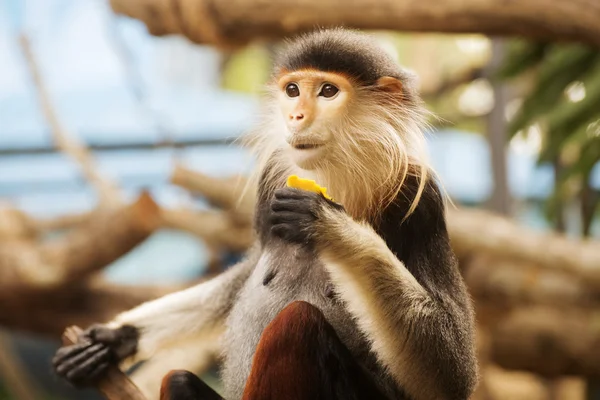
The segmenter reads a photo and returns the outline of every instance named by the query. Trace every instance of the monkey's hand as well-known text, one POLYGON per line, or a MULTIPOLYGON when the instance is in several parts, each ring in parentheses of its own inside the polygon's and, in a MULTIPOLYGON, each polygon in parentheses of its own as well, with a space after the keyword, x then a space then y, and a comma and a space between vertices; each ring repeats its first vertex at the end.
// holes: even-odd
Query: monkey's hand
POLYGON ((139 335, 138 331, 135 327, 126 325, 116 329, 112 329, 102 325, 93 325, 83 332, 80 342, 73 345, 61 347, 57 352, 52 360, 55 372, 60 376, 76 387, 84 387, 93 385, 103 374, 110 365, 117 364, 124 359, 135 354, 139 335))
POLYGON ((312 244, 322 230, 323 226, 326 225, 333 215, 345 212, 344 207, 326 198, 322 194, 288 187, 276 190, 274 199, 271 204, 271 212, 270 217, 271 231, 274 235, 292 243, 307 244, 312 244))

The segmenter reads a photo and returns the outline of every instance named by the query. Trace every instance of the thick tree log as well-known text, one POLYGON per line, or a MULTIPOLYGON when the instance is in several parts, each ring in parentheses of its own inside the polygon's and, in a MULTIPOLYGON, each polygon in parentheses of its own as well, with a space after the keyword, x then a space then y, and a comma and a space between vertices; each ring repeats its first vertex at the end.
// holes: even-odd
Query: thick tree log
POLYGON ((545 0, 504 1, 500 0, 425 0, 416 2, 412 0, 356 0, 350 3, 342 0, 231 0, 227 1, 207 0, 110 0, 114 11, 143 21, 153 35, 180 34, 197 43, 224 46, 242 45, 259 38, 277 38, 311 29, 317 26, 345 26, 363 29, 458 33, 479 33, 491 35, 519 35, 551 41, 574 40, 600 47, 600 3, 588 0, 573 0, 567 1, 545 0))
POLYGON ((67 234, 52 241, 38 245, 31 242, 4 242, 0 244, 0 289, 5 290, 19 290, 23 287, 53 287, 80 280, 98 271, 128 252, 148 237, 160 225, 160 213, 158 207, 148 194, 142 194, 136 202, 126 207, 99 212, 85 224, 67 234))
POLYGON ((86 327, 96 322, 108 321, 118 313, 136 306, 144 302, 167 294, 183 288, 183 285, 161 286, 119 285, 113 284, 100 280, 90 281, 52 289, 42 289, 0 290, 0 325, 9 328, 58 338, 67 326, 75 324, 79 326, 86 327))
POLYGON ((461 208, 448 210, 448 227, 454 249, 459 257, 479 252, 505 259, 512 259, 533 263, 545 268, 556 269, 581 278, 588 285, 600 290, 600 243, 596 240, 576 240, 570 239, 565 236, 549 232, 539 232, 520 225, 511 220, 486 211, 461 208))
POLYGON ((499 321, 492 331, 491 340, 491 355, 493 360, 501 366, 505 368, 531 371, 549 377, 557 377, 563 375, 580 375, 596 378, 600 377, 600 330, 598 324, 600 313, 596 310, 584 311, 573 309, 569 311, 561 311, 550 308, 537 307, 517 309, 499 321))
POLYGON ((53 243, 43 245, 40 250, 43 259, 50 264, 62 266, 64 272, 63 279, 70 281, 77 281, 98 271, 128 252, 147 238, 161 224, 159 207, 147 193, 142 193, 134 203, 126 207, 99 213, 78 228, 71 231, 66 235, 53 243))
POLYGON ((591 309, 600 307, 600 291, 594 290, 579 275, 560 270, 542 267, 538 264, 503 258, 483 253, 479 253, 471 257, 460 260, 462 272, 471 293, 478 303, 486 303, 498 308, 505 308, 520 307, 528 305, 545 305, 563 309, 582 308, 591 309))

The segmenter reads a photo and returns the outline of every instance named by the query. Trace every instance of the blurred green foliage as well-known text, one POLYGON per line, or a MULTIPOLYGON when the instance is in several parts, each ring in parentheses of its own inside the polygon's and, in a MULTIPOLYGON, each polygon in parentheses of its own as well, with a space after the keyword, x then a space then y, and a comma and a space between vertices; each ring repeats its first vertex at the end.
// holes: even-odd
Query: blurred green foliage
MULTIPOLYGON (((542 145, 538 160, 539 163, 552 162, 559 167, 555 191, 547 203, 546 214, 551 220, 556 218, 563 204, 586 197, 585 203, 587 218, 592 218, 600 202, 600 196, 596 193, 590 197, 589 177, 592 169, 600 160, 600 53, 597 49, 578 44, 537 43, 520 40, 511 40, 504 64, 497 73, 497 78, 530 86, 524 95, 522 103, 509 125, 510 138, 536 125, 542 133, 542 145)), ((583 221, 584 230, 582 234, 587 234, 585 227, 589 225, 588 221, 583 221)))

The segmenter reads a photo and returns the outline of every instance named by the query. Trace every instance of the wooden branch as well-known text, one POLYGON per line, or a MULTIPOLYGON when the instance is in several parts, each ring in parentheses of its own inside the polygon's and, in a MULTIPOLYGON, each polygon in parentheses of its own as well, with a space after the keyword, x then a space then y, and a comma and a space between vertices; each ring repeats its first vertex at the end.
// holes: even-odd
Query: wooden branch
MULTIPOLYGON (((117 366, 109 366, 109 368, 98 383, 96 388, 109 400, 146 400, 146 398, 124 373, 120 371, 117 366)), ((63 335, 63 345, 77 344, 81 339, 82 330, 74 325, 66 329, 63 335)))
POLYGON ((95 214, 93 211, 79 214, 68 215, 51 218, 38 219, 31 217, 20 210, 7 206, 0 205, 0 240, 33 240, 48 232, 69 229, 80 225, 89 220, 95 214))
POLYGON ((227 213, 216 211, 211 211, 195 212, 190 210, 180 209, 176 210, 163 210, 161 213, 164 225, 169 227, 186 231, 192 233, 205 241, 211 246, 222 248, 237 252, 244 252, 250 247, 254 239, 254 233, 250 225, 239 225, 233 222, 227 213))
POLYGON ((247 182, 246 178, 242 176, 233 176, 226 178, 215 178, 204 174, 198 171, 188 169, 178 164, 174 169, 171 178, 171 182, 194 193, 200 194, 210 203, 230 213, 233 219, 238 223, 246 225, 250 224, 254 209, 255 199, 254 201, 255 191, 250 190, 243 196, 243 190, 247 182))
POLYGON ((265 38, 278 38, 312 29, 316 26, 344 26, 363 29, 424 32, 467 33, 480 33, 490 35, 516 35, 551 41, 574 40, 600 47, 600 5, 597 1, 583 0, 558 1, 554 0, 528 0, 508 2, 499 0, 425 0, 417 2, 410 0, 356 0, 350 3, 343 0, 273 0, 269 1, 251 0, 230 0, 225 2, 216 0, 110 0, 114 11, 143 21, 152 35, 180 34, 197 43, 226 47, 243 45, 254 39, 265 38))
POLYGON ((71 134, 67 130, 61 123, 53 106, 28 39, 25 35, 20 35, 19 40, 21 48, 28 65, 31 78, 36 88, 40 104, 56 145, 59 149, 78 163, 85 178, 94 186, 98 193, 101 206, 112 207, 119 205, 122 201, 120 192, 116 185, 104 177, 98 172, 98 168, 91 154, 84 144, 79 141, 71 134))
POLYGON ((182 289, 190 285, 145 286, 139 285, 120 285, 106 282, 102 280, 92 280, 50 289, 46 288, 39 289, 28 287, 16 289, 0 289, 0 325, 19 331, 23 331, 59 338, 65 327, 74 324, 85 327, 98 322, 108 321, 121 312, 132 308, 142 303, 165 295, 174 291, 182 289))
POLYGON ((30 242, 0 243, 0 287, 11 288, 5 290, 15 290, 20 287, 51 287, 80 280, 98 271, 128 252, 148 237, 160 225, 159 208, 147 193, 143 193, 132 205, 96 214, 85 224, 65 235, 50 242, 39 245, 30 242))
POLYGON ((599 308, 600 304, 600 293, 588 285, 580 276, 561 270, 541 267, 537 264, 494 256, 481 252, 471 257, 460 260, 462 272, 471 294, 478 303, 486 303, 498 308, 505 308, 520 307, 528 305, 545 305, 563 309, 571 309, 575 307, 585 309, 599 308))
POLYGON ((90 221, 92 217, 97 213, 93 211, 76 214, 63 215, 61 216, 52 218, 36 219, 34 222, 35 229, 39 234, 53 231, 57 231, 69 229, 82 225, 90 221))
POLYGON ((29 217, 21 211, 8 206, 0 205, 0 240, 19 239, 32 239, 36 233, 36 228, 29 217))
POLYGON ((160 224, 160 210, 149 194, 144 192, 139 197, 133 204, 96 215, 85 224, 52 243, 43 245, 40 251, 43 258, 49 264, 61 266, 64 280, 75 281, 98 271, 128 252, 147 238, 160 224))
POLYGON ((547 377, 557 377, 563 375, 581 375, 589 377, 600 377, 600 345, 600 333, 597 322, 600 318, 600 314, 597 310, 585 311, 574 309, 564 311, 543 307, 517 309, 498 322, 492 333, 491 355, 494 361, 504 368, 532 371, 547 377))
POLYGON ((489 255, 533 263, 545 268, 560 270, 579 277, 588 284, 600 290, 600 243, 595 240, 582 241, 569 239, 565 236, 549 232, 543 233, 522 226, 510 220, 487 211, 468 209, 450 209, 447 216, 449 232, 452 240, 453 248, 459 257, 477 252, 483 252, 489 255))

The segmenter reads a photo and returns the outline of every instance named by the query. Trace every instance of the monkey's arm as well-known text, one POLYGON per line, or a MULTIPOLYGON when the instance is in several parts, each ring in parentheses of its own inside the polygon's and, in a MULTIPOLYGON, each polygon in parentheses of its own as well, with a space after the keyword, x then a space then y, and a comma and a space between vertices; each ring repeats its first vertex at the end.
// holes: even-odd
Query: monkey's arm
POLYGON ((118 329, 124 326, 133 326, 139 333, 134 361, 140 360, 150 357, 156 350, 187 339, 193 339, 204 333, 209 333, 214 329, 220 329, 231 307, 238 292, 250 274, 255 261, 249 257, 212 279, 187 289, 167 295, 161 298, 146 303, 118 315, 105 326, 111 329, 118 329))
MULTIPOLYGON (((373 350, 403 388, 417 399, 468 399, 474 387, 477 375, 472 345, 471 317, 463 302, 442 291, 431 293, 419 283, 402 262, 398 260, 372 228, 340 216, 326 231, 329 238, 319 246, 322 258, 341 297, 345 302, 349 310, 357 319, 359 327, 372 341, 373 350)), ((437 265, 427 265, 427 258, 424 254, 422 267, 434 269, 437 265)), ((456 291, 463 292, 462 287, 455 287, 456 291)))
MULTIPOLYGON (((309 242, 313 244, 327 267, 337 291, 352 314, 356 317, 359 327, 371 341, 372 349, 401 387, 414 399, 468 399, 476 383, 477 369, 473 343, 473 321, 469 301, 450 246, 443 217, 443 209, 431 207, 420 214, 417 210, 410 223, 417 228, 421 225, 421 232, 410 232, 421 236, 416 244, 410 246, 410 269, 396 257, 387 244, 371 226, 356 222, 340 208, 312 194, 291 192, 286 189, 277 194, 272 209, 281 211, 275 217, 274 232, 292 241, 309 242)), ((397 220, 397 231, 386 233, 392 237, 405 234, 397 220)))
POLYGON ((127 364, 150 357, 155 351, 181 341, 192 339, 220 328, 229 312, 238 293, 254 267, 258 256, 257 248, 253 248, 245 259, 215 278, 192 287, 143 304, 119 315, 110 322, 92 326, 84 332, 87 342, 65 347, 59 349, 53 361, 57 374, 76 384, 89 384, 101 374, 107 364, 126 360, 127 364))

